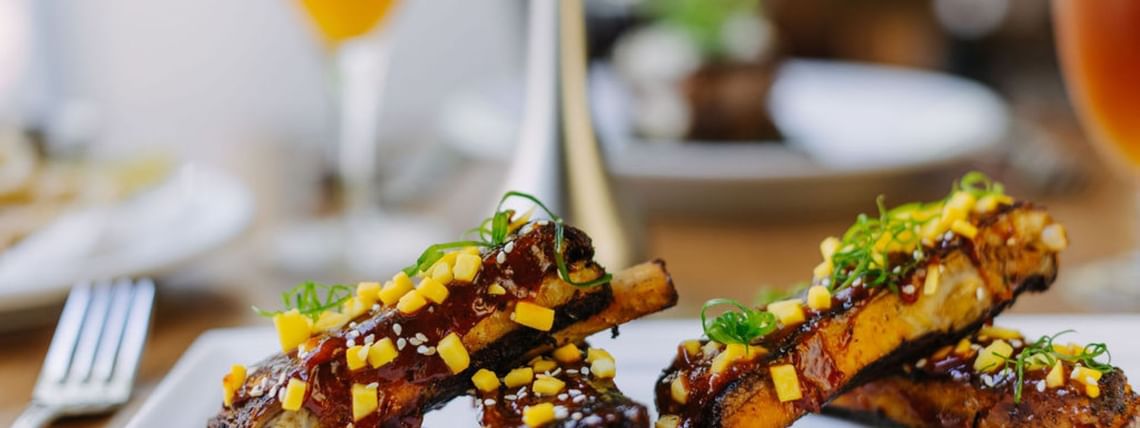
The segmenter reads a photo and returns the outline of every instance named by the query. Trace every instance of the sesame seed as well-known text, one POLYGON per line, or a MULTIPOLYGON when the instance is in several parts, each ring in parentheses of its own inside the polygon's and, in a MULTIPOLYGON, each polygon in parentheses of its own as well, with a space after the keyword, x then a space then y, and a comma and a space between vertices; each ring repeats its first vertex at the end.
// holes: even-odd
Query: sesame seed
POLYGON ((916 290, 915 286, 911 284, 908 284, 903 287, 902 288, 903 293, 908 294, 914 294, 916 290))
POLYGON ((1006 245, 1009 246, 1015 246, 1017 243, 1017 239, 1013 237, 1011 237, 1006 240, 1006 245))
POLYGON ((506 394, 508 395, 504 395, 504 399, 508 400, 509 401, 514 401, 518 398, 515 395, 511 394, 506 394))
POLYGON ((1067 394, 1067 390, 1063 389, 1064 388, 1059 388, 1057 391, 1057 395, 1062 396, 1068 395, 1067 394))
POLYGON ((569 413, 568 409, 564 406, 555 406, 554 409, 555 417, 559 419, 563 419, 567 417, 569 413))
POLYGON ((580 412, 575 412, 571 414, 571 418, 575 420, 579 420, 583 418, 584 415, 580 412))
POLYGON ((588 367, 583 367, 580 371, 582 375, 588 376, 590 372, 588 367))
POLYGON ((546 220, 540 220, 535 223, 539 226, 546 226, 548 223, 548 221, 546 220))
POLYGON ((576 375, 580 372, 576 369, 567 369, 565 373, 570 374, 576 375))
POLYGON ((496 400, 490 398, 483 400, 483 404, 486 406, 493 406, 496 404, 496 400))
POLYGON ((425 355, 431 356, 432 355, 436 354, 437 351, 435 347, 428 347, 428 351, 425 355))
POLYGON ((916 362, 915 367, 920 368, 924 368, 927 363, 927 361, 924 357, 916 362))
POLYGON ((351 339, 348 339, 346 342, 346 346, 349 347, 357 346, 355 340, 351 339))
POLYGON ((503 248, 503 252, 508 253, 510 253, 514 248, 514 241, 510 241, 505 244, 503 248))
POLYGON ((277 396, 277 394, 279 387, 277 386, 275 386, 271 388, 269 392, 269 396, 272 397, 277 396))
POLYGON ((559 367, 554 370, 554 371, 549 373, 550 376, 555 377, 559 375, 562 371, 561 367, 559 367))
POLYGON ((557 399, 560 400, 564 401, 568 399, 569 398, 568 394, 564 393, 561 393, 557 395, 557 399))
POLYGON ((1019 348, 1023 346, 1023 342, 1021 340, 1017 339, 1011 339, 1010 344, 1015 348, 1019 348))
POLYGON ((373 304, 371 308, 371 309, 373 312, 377 312, 381 310, 381 306, 378 304, 373 304))
POLYGON ((428 346, 424 345, 419 345, 417 348, 417 353, 427 355, 428 351, 428 346))
POLYGON ((580 404, 584 402, 586 400, 586 396, 584 395, 577 395, 579 396, 575 396, 572 400, 572 402, 576 404, 580 404))
POLYGON ((566 392, 568 392, 570 396, 575 397, 583 394, 582 393, 580 390, 576 389, 570 389, 566 392))
POLYGON ((364 337, 364 344, 368 346, 372 345, 375 341, 375 336, 372 334, 370 334, 364 337))
POLYGON ((1038 392, 1044 392, 1046 387, 1046 385, 1044 381, 1038 381, 1036 385, 1036 388, 1038 392))
POLYGON ((948 231, 943 235, 942 239, 946 241, 953 239, 954 235, 953 231, 948 231))
POLYGON ((501 252, 499 252, 496 257, 496 263, 501 265, 501 264, 505 263, 506 259, 506 257, 505 253, 501 252))
POLYGON ((985 297, 986 294, 985 289, 979 287, 976 291, 976 299, 979 301, 983 301, 985 297))
POLYGON ((402 325, 398 323, 394 323, 392 327, 392 331, 399 337, 402 333, 402 325))
POLYGON ((373 382, 365 386, 368 389, 377 389, 379 385, 378 382, 373 382))
POLYGON ((369 347, 362 347, 358 350, 357 354, 359 359, 363 360, 367 359, 369 351, 369 347))
POLYGON ((398 350, 402 350, 407 344, 407 340, 404 338, 399 338, 397 341, 397 346, 398 350))
POLYGON ((346 338, 350 339, 354 339, 360 336, 360 332, 355 330, 351 330, 347 333, 346 334, 346 338))
POLYGON ((350 322, 349 324, 349 328, 352 329, 356 328, 359 325, 355 322, 350 322))
POLYGON ((429 339, 422 333, 416 333, 415 336, 418 339, 422 342, 425 342, 429 339))

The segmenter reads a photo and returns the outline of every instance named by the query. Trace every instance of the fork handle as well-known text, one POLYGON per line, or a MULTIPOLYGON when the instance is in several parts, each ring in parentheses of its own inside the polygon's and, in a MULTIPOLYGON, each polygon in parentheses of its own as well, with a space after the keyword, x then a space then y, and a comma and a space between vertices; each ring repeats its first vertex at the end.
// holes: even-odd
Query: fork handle
POLYGON ((40 428, 48 426, 54 420, 58 417, 60 413, 58 408, 53 406, 49 406, 36 401, 32 401, 14 422, 11 428, 40 428))

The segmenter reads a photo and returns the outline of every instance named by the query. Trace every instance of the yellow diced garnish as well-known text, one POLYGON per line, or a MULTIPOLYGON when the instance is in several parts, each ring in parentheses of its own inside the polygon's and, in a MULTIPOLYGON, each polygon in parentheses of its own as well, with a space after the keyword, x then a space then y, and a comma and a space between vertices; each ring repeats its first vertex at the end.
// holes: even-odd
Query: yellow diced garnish
POLYGON ((987 195, 978 200, 973 209, 974 213, 983 214, 988 213, 993 211, 1001 205, 1009 205, 1013 203, 1013 199, 1009 196, 996 194, 990 194, 992 195, 987 195))
POLYGON ((367 303, 354 296, 349 298, 343 303, 341 311, 350 319, 354 319, 362 315, 369 310, 372 304, 371 303, 367 303))
POLYGON ((378 294, 380 299, 385 306, 391 306, 397 303, 401 297, 413 289, 413 284, 410 278, 403 272, 399 272, 394 276, 392 280, 385 284, 378 294))
POLYGON ((674 401, 682 405, 687 403, 689 392, 686 382, 686 378, 683 376, 677 376, 671 383, 670 388, 671 396, 674 401))
POLYGON ((352 405, 353 417, 354 422, 359 420, 375 412, 378 406, 378 399, 377 388, 359 384, 353 384, 351 387, 352 405))
POLYGON ((461 254, 457 256, 453 269, 454 278, 461 281, 472 282, 479 271, 482 265, 482 259, 477 255, 461 254))
POLYGON ((1002 339, 1006 340, 1019 339, 1023 336, 1016 330, 995 326, 982 326, 978 333, 979 336, 984 336, 996 339, 1002 339))
POLYGON ((439 341, 437 345, 437 350, 439 355, 452 372, 454 374, 461 372, 469 366, 470 362, 469 355, 459 336, 456 333, 452 332, 439 341))
POLYGON ((397 304, 397 309, 401 312, 407 314, 413 313, 426 306, 427 301, 419 291, 415 289, 413 289, 400 298, 397 304))
POLYGON ((515 388, 521 386, 530 384, 532 382, 534 373, 531 367, 521 367, 512 370, 504 377, 503 381, 507 388, 515 388))
POLYGON ((810 308, 817 311, 830 310, 832 297, 827 287, 817 285, 809 288, 807 295, 807 303, 810 308))
POLYGON ((532 303, 523 301, 516 304, 512 318, 517 323, 542 331, 550 331, 553 325, 555 313, 553 309, 548 308, 532 303))
POLYGON ((355 370, 363 367, 367 362, 369 351, 368 347, 358 345, 349 347, 345 352, 346 359, 348 368, 351 370, 355 370))
POLYGON ((448 288, 444 285, 444 282, 439 281, 434 277, 430 278, 423 278, 416 290, 420 294, 428 300, 437 304, 441 304, 445 301, 449 294, 448 288))
POLYGON ((356 296, 363 304, 370 307, 377 301, 379 292, 381 289, 381 285, 377 282, 360 282, 357 287, 356 296))
POLYGON ((926 274, 923 286, 924 294, 927 295, 934 295, 937 291, 938 287, 940 284, 941 264, 934 263, 927 266, 926 270, 926 274))
POLYGON ((543 358, 538 358, 531 362, 532 368, 538 373, 548 372, 555 369, 558 365, 555 361, 543 358))
POLYGON ((948 228, 949 224, 940 219, 927 222, 922 227, 921 233, 923 242, 929 245, 938 240, 939 240, 948 228))
POLYGON ((682 342, 681 346, 691 358, 697 356, 701 353, 701 344, 699 340, 687 340, 682 342))
POLYGON ((533 382, 532 389, 533 391, 539 394, 549 396, 557 394, 565 387, 565 382, 550 376, 540 376, 533 382))
POLYGON ((479 369, 472 377, 472 382, 479 391, 486 392, 491 392, 499 389, 501 383, 495 373, 487 369, 479 369))
POLYGON ((462 248, 458 251, 463 254, 467 254, 477 256, 481 256, 480 251, 478 247, 474 246, 470 246, 462 248))
POLYGON ((829 277, 833 271, 833 267, 832 262, 828 260, 824 260, 817 265, 813 270, 813 279, 818 280, 829 277))
POLYGON ((453 278, 451 267, 446 263, 442 261, 438 261, 429 269, 427 277, 436 281, 441 284, 449 284, 453 278))
POLYGON ((494 283, 488 287, 488 294, 493 295, 502 295, 506 294, 506 289, 498 283, 494 283))
POLYGON ((964 356, 968 355, 971 351, 972 347, 971 341, 967 338, 963 338, 958 342, 953 351, 955 355, 964 356))
POLYGON ((968 239, 972 239, 976 236, 978 231, 976 227, 968 221, 963 219, 959 219, 950 224, 950 230, 968 239))
POLYGON ((616 368, 615 361, 610 358, 598 358, 591 363, 590 371, 595 377, 604 378, 613 378, 616 374, 616 368))
POLYGON ((795 367, 790 364, 786 364, 770 367, 769 369, 776 391, 779 402, 784 402, 796 400, 802 398, 802 394, 798 378, 795 367))
POLYGON ((931 357, 932 360, 941 360, 945 358, 950 355, 950 354, 956 347, 948 345, 937 350, 931 357))
POLYGON ((289 411, 296 411, 300 409, 303 403, 307 387, 307 383, 295 378, 291 378, 286 387, 284 396, 281 405, 282 409, 289 411))
POLYGON ((574 363, 582 359, 581 351, 574 343, 569 343, 557 349, 553 353, 553 357, 558 361, 564 364, 574 363))
POLYGON ((1086 395, 1092 398, 1096 398, 1100 396, 1101 390, 1099 385, 1085 385, 1086 395))
POLYGON ((976 198, 971 193, 963 191, 958 191, 953 194, 943 207, 942 216, 941 220, 944 224, 949 225, 953 224, 956 220, 967 220, 970 212, 973 208, 976 202, 976 198))
POLYGON ((973 368, 979 372, 993 372, 1002 367, 1006 360, 1010 358, 1013 350, 1012 346, 1003 340, 998 339, 994 341, 980 352, 974 362, 973 368))
POLYGON ((711 372, 715 374, 722 373, 735 362, 744 358, 747 352, 747 346, 740 344, 728 344, 723 352, 717 355, 713 360, 711 364, 711 372))
POLYGON ((339 312, 328 310, 322 312, 316 323, 314 325, 313 330, 318 331, 330 331, 340 328, 350 320, 348 316, 339 312))
POLYGON ((1084 385, 1097 385, 1102 375, 1100 371, 1095 370, 1085 367, 1075 367, 1070 376, 1070 378, 1084 385))
POLYGON ((805 321, 805 315, 802 308, 803 303, 801 299, 790 299, 771 303, 767 306, 767 310, 775 315, 783 325, 788 326, 797 325, 805 321))
POLYGON ((310 318, 304 315, 300 314, 298 310, 295 309, 274 315, 273 320, 283 352, 287 353, 293 350, 299 345, 307 340, 311 334, 312 322, 310 318))
POLYGON ((1050 224, 1043 229, 1041 233, 1041 240, 1047 249, 1055 252, 1063 250, 1068 246, 1067 234, 1063 225, 1059 224, 1050 224))
POLYGON ((1064 368, 1062 362, 1058 359, 1049 372, 1046 377, 1046 385, 1050 388, 1056 388, 1062 386, 1064 383, 1064 368))
POLYGON ((654 428, 677 428, 680 426, 681 420, 680 416, 676 415, 661 415, 655 423, 654 428))
POLYGON ((529 427, 539 427, 555 420, 555 413, 553 403, 548 402, 524 407, 523 414, 523 422, 529 427))
POLYGON ((758 357, 768 355, 768 350, 762 346, 756 345, 749 345, 746 350, 746 359, 750 360, 758 357))
POLYGON ((821 255, 825 261, 830 261, 835 252, 837 251, 841 243, 839 239, 835 237, 829 237, 820 242, 820 249, 821 255))
POLYGON ((228 407, 232 405, 234 396, 236 392, 244 384, 247 373, 245 365, 235 364, 231 366, 231 370, 223 379, 223 402, 225 407, 228 407))
POLYGON ((458 251, 452 251, 446 253, 440 258, 439 262, 445 263, 450 267, 454 266, 456 258, 461 253, 458 251))
POLYGON ((393 341, 386 337, 381 339, 370 347, 368 354, 368 362, 372 368, 379 368, 393 361, 398 355, 398 351, 393 341))
POLYGON ((587 363, 591 363, 598 359, 607 359, 614 360, 614 357, 607 351, 601 348, 588 348, 587 352, 586 361, 587 363))
POLYGON ((1083 352, 1084 346, 1074 343, 1063 344, 1053 344, 1053 350, 1058 353, 1069 356, 1078 356, 1083 352))

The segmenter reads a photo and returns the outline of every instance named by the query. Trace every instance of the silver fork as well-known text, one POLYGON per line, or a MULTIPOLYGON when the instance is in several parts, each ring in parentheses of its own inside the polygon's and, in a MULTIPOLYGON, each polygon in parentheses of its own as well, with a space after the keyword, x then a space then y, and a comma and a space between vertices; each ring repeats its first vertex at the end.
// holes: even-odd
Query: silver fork
POLYGON ((154 283, 148 279, 137 280, 121 279, 116 281, 105 281, 78 284, 72 290, 65 305, 36 384, 32 401, 14 423, 13 428, 43 427, 59 417, 103 413, 122 405, 128 400, 148 330, 154 296, 154 283))

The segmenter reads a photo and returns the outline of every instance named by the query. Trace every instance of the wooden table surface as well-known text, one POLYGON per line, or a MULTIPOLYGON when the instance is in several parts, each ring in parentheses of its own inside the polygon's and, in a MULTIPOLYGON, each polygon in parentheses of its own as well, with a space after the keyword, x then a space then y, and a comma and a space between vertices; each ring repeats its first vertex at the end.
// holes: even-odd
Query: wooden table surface
MULTIPOLYGON (((711 297, 734 297, 744 301, 750 300, 759 286, 791 284, 803 277, 818 260, 817 245, 820 238, 844 230, 852 215, 848 214, 830 219, 783 223, 777 222, 732 223, 664 218, 647 218, 647 254, 665 259, 683 298, 678 306, 663 316, 694 317, 701 303, 711 297)), ((208 329, 267 322, 248 310, 251 303, 272 304, 276 294, 293 282, 257 263, 257 243, 265 232, 253 232, 222 251, 172 277, 160 279, 153 330, 143 357, 134 398, 127 407, 110 416, 61 421, 58 426, 122 426, 195 338, 208 329)), ((1127 239, 1133 218, 1130 190, 1119 182, 1099 175, 1081 193, 1041 201, 1067 226, 1073 243, 1062 259, 1066 268, 1123 251, 1131 244, 1127 239)), ((0 336, 0 374, 4 387, 0 391, 0 426, 10 423, 28 400, 53 328, 47 325, 0 336)), ((1023 298, 1016 311, 1074 312, 1085 309, 1064 300, 1061 293, 1055 292, 1023 298)), ((1056 287, 1074 287, 1064 282, 1064 273, 1056 287)))

